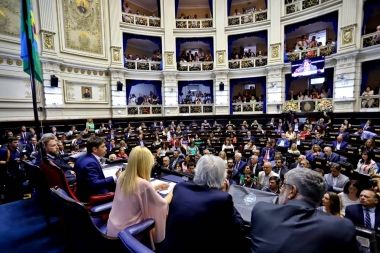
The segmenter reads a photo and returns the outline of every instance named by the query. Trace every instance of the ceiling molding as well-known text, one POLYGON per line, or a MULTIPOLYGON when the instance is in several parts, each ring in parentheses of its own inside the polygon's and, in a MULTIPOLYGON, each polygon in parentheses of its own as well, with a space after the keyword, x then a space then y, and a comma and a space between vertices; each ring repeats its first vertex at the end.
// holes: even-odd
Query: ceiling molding
POLYGON ((139 7, 147 10, 153 13, 154 12, 158 10, 157 6, 155 3, 153 6, 149 5, 150 6, 145 6, 141 4, 141 1, 135 0, 129 0, 129 2, 134 4, 135 5, 139 7))

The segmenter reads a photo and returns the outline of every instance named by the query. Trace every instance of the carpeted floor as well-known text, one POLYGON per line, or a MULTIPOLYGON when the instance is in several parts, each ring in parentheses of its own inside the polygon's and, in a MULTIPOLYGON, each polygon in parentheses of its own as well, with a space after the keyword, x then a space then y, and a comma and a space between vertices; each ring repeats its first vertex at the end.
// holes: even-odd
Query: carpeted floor
POLYGON ((55 216, 51 218, 51 226, 49 227, 46 225, 42 211, 33 197, 29 199, 13 202, 8 204, 0 205, 0 253, 27 253, 31 252, 36 253, 55 253, 68 252, 66 242, 63 234, 58 224, 58 220, 55 216))

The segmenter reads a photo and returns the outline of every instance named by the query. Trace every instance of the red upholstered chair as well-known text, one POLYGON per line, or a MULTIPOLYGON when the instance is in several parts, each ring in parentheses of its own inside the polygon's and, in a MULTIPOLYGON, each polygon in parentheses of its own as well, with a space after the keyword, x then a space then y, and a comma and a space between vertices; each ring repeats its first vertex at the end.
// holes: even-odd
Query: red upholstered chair
MULTIPOLYGON (((47 158, 44 158, 41 163, 41 166, 43 173, 50 188, 58 187, 66 192, 68 196, 79 202, 79 199, 75 196, 76 186, 76 182, 73 186, 73 189, 71 189, 67 182, 65 175, 62 169, 57 166, 54 162, 47 158)), ((91 196, 88 203, 83 203, 89 211, 93 207, 97 205, 103 204, 108 202, 112 202, 114 197, 114 192, 110 192, 108 193, 91 196)))

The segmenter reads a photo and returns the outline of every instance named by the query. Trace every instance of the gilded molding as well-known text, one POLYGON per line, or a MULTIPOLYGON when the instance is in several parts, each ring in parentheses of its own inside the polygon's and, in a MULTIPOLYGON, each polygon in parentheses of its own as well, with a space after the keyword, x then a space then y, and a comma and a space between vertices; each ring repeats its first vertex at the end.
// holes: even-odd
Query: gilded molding
POLYGON ((21 60, 16 60, 16 65, 18 66, 22 66, 23 64, 21 60))
POLYGON ((60 70, 63 71, 65 71, 65 67, 64 66, 60 66, 60 70))
POLYGON ((44 47, 45 49, 49 50, 53 50, 55 49, 54 42, 54 35, 49 33, 43 33, 44 47))
POLYGON ((13 65, 14 61, 11 59, 7 59, 6 61, 8 65, 13 65))
POLYGON ((271 58, 275 59, 280 57, 280 53, 279 55, 280 49, 280 45, 282 44, 278 43, 276 44, 271 44, 271 58))
POLYGON ((77 69, 76 67, 74 70, 75 73, 78 73, 79 71, 78 67, 77 69))
POLYGON ((218 64, 223 64, 225 61, 225 50, 219 50, 221 51, 217 51, 217 58, 218 64))
POLYGON ((0 58, 0 63, 1 65, 4 61, 4 59, 2 58, 0 58))

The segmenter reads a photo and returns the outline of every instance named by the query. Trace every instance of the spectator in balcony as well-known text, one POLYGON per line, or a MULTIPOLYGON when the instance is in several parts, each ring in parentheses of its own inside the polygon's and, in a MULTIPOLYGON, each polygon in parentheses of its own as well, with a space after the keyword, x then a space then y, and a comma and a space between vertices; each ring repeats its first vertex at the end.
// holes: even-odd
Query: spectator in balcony
POLYGON ((297 37, 296 42, 295 51, 300 51, 304 49, 303 41, 302 41, 300 37, 297 37))
POLYGON ((317 46, 316 36, 313 36, 312 39, 309 44, 309 48, 312 48, 317 46))
POLYGON ((185 19, 185 14, 183 13, 182 12, 179 18, 180 19, 185 19))
POLYGON ((326 89, 322 88, 320 96, 320 98, 328 98, 329 97, 327 92, 326 89))
POLYGON ((315 89, 312 93, 312 98, 315 99, 319 99, 320 97, 320 96, 316 90, 315 89))
POLYGON ((212 56, 210 52, 211 51, 207 51, 207 53, 205 57, 205 61, 213 61, 212 56))
MULTIPOLYGON (((362 108, 368 107, 370 108, 374 102, 374 99, 363 99, 362 102, 362 108)), ((362 96, 366 97, 367 96, 373 96, 375 91, 371 90, 371 88, 367 86, 365 90, 362 94, 362 96)))
POLYGON ((326 44, 326 46, 330 46, 334 47, 335 46, 335 42, 331 40, 333 39, 329 38, 328 39, 328 40, 326 44))
POLYGON ((130 13, 131 9, 130 10, 129 5, 127 1, 125 0, 123 6, 123 11, 126 13, 130 13))
MULTIPOLYGON (((304 94, 303 100, 311 100, 312 99, 312 95, 311 95, 309 90, 306 90, 305 92, 305 96, 304 94)), ((301 72, 303 72, 302 70, 301 72)))
MULTIPOLYGON (((373 36, 373 39, 377 42, 375 43, 380 44, 380 34, 377 34, 373 36)), ((380 31, 380 24, 378 27, 377 25, 377 29, 376 32, 379 33, 380 31)))

